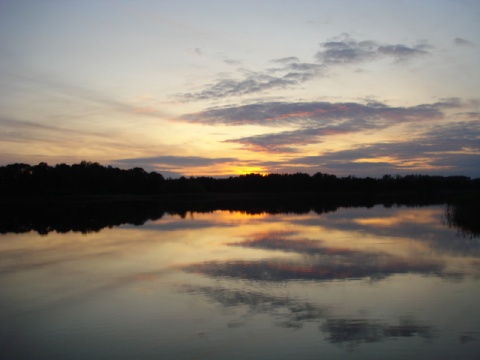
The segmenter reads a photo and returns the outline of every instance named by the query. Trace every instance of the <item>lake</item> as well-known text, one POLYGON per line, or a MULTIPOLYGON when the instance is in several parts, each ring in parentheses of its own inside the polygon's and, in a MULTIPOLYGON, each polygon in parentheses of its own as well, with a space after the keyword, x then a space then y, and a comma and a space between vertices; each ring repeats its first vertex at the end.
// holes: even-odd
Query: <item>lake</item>
POLYGON ((95 230, 73 231, 48 228, 37 232, 28 227, 16 232, 5 231, 0 236, 0 358, 5 359, 401 359, 480 359, 480 237, 451 222, 447 215, 447 205, 413 206, 340 207, 326 211, 286 212, 255 212, 220 210, 199 212, 164 213, 135 225, 108 226, 95 230))

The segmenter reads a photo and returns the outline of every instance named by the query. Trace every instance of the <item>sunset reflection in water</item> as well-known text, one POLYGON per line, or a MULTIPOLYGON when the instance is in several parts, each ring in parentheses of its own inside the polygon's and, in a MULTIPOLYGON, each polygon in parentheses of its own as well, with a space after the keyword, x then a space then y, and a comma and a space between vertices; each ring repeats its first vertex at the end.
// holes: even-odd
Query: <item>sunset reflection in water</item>
POLYGON ((446 226, 444 206, 375 208, 343 208, 330 213, 280 214, 217 211, 204 213, 192 212, 183 217, 167 214, 142 226, 125 225, 86 234, 52 232, 42 237, 32 232, 0 235, 0 325, 1 351, 8 359, 37 358, 125 358, 154 356, 168 358, 252 358, 286 358, 293 356, 308 358, 324 355, 360 358, 364 356, 398 358, 444 358, 452 353, 467 359, 476 359, 480 353, 480 312, 477 307, 480 290, 480 241, 446 226))

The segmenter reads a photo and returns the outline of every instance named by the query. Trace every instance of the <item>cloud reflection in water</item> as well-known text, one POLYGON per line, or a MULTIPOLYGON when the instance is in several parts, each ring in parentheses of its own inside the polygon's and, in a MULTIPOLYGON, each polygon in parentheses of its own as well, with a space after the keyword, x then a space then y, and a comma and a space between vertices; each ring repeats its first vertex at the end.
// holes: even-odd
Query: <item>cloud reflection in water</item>
POLYGON ((308 280, 321 281, 368 278, 372 280, 378 280, 397 274, 416 273, 416 274, 441 276, 445 265, 439 260, 416 258, 406 258, 382 252, 375 252, 323 246, 321 241, 309 239, 288 239, 281 236, 291 234, 275 232, 249 240, 230 244, 231 245, 260 249, 296 253, 296 258, 281 258, 275 257, 259 260, 210 261, 187 265, 183 270, 213 277, 222 277, 237 278, 258 281, 275 281, 308 280))
MULTIPOLYGON (((400 318, 391 324, 381 320, 357 317, 353 318, 335 316, 331 308, 306 301, 301 301, 295 298, 273 296, 255 292, 210 286, 182 285, 179 291, 192 295, 201 295, 213 302, 227 308, 238 307, 246 307, 250 316, 265 314, 275 319, 276 326, 295 329, 301 329, 305 323, 319 323, 318 329, 324 334, 327 341, 331 343, 355 346, 364 343, 378 342, 396 338, 417 336, 426 339, 434 338, 436 331, 433 326, 420 322, 412 318, 400 318)), ((242 323, 238 321, 234 324, 242 323)))

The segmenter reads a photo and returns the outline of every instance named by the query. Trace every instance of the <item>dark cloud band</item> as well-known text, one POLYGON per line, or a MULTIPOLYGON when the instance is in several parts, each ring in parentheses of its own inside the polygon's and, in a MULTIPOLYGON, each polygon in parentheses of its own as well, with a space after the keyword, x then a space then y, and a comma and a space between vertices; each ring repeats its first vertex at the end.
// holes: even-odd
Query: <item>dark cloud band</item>
POLYGON ((390 122, 400 122, 430 118, 441 118, 443 114, 441 109, 448 106, 459 106, 453 99, 445 102, 430 104, 423 104, 411 107, 391 107, 381 103, 373 102, 364 104, 360 103, 304 102, 268 102, 237 106, 231 106, 219 108, 213 108, 197 113, 183 115, 180 120, 208 125, 230 125, 297 126, 307 126, 330 125, 335 121, 350 119, 355 119, 362 121, 375 119, 390 122))
POLYGON ((198 167, 207 166, 235 161, 238 159, 232 158, 211 158, 191 156, 158 156, 156 157, 133 158, 125 159, 121 159, 115 160, 116 163, 126 165, 136 165, 140 164, 147 165, 161 165, 169 167, 198 167))

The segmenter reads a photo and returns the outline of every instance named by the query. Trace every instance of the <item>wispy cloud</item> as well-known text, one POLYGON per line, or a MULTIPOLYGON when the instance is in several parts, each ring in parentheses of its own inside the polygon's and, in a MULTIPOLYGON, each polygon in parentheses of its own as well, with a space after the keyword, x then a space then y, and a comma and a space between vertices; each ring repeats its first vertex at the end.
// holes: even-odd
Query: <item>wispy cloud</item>
POLYGON ((475 44, 470 41, 467 40, 459 37, 456 37, 453 42, 454 42, 455 45, 462 46, 475 46, 475 44))
POLYGON ((242 77, 239 79, 225 78, 221 78, 215 82, 208 85, 201 91, 193 93, 187 93, 180 95, 181 100, 186 101, 192 101, 214 99, 257 93, 268 90, 273 89, 285 88, 295 86, 314 78, 320 75, 324 67, 320 64, 310 63, 302 63, 297 61, 294 57, 276 60, 272 60, 276 64, 280 64, 281 66, 267 69, 260 71, 251 71, 242 69, 242 77))
MULTIPOLYGON (((88 115, 93 111, 103 111, 105 109, 122 114, 132 115, 132 114, 155 118, 171 116, 166 112, 146 106, 142 103, 125 101, 93 88, 71 83, 54 78, 50 78, 43 74, 38 74, 35 76, 30 76, 19 74, 3 73, 2 76, 9 81, 15 82, 23 85, 26 91, 36 94, 42 94, 52 102, 60 100, 62 101, 69 100, 74 100, 78 107, 79 111, 82 115, 85 111, 88 115)), ((72 117, 76 115, 69 112, 68 116, 72 117)))
POLYGON ((411 46, 404 44, 385 44, 370 40, 364 41, 358 41, 345 34, 340 40, 320 43, 320 51, 314 54, 315 62, 302 62, 297 56, 291 56, 270 60, 278 67, 265 69, 258 71, 243 71, 239 78, 222 77, 214 82, 206 85, 202 90, 177 95, 182 101, 194 101, 214 99, 257 93, 273 89, 287 88, 296 86, 310 80, 324 76, 330 67, 335 66, 372 61, 383 58, 391 58, 397 63, 431 54, 428 50, 431 46, 425 43, 418 44, 411 46))
POLYGON ((322 142, 321 137, 332 135, 344 134, 355 131, 353 126, 349 128, 340 126, 327 126, 319 128, 307 128, 298 130, 279 132, 281 133, 271 133, 252 136, 234 139, 224 140, 228 143, 237 143, 250 150, 267 152, 272 153, 283 153, 296 152, 298 151, 297 147, 314 143, 318 143, 322 142))
POLYGON ((186 101, 197 100, 204 100, 255 93, 274 88, 282 88, 298 84, 294 79, 289 79, 285 77, 276 77, 263 73, 252 73, 240 80, 226 79, 222 79, 215 83, 209 85, 203 90, 197 93, 187 93, 182 95, 182 100, 186 101))
POLYGON ((233 59, 225 59, 222 61, 226 64, 231 65, 238 65, 242 62, 241 61, 233 59))
POLYGON ((112 163, 118 166, 125 166, 129 167, 134 166, 138 166, 150 170, 160 170, 164 176, 171 177, 177 177, 181 176, 185 168, 198 168, 219 165, 227 163, 238 162, 238 159, 234 158, 213 158, 193 156, 155 156, 153 157, 144 157, 121 159, 112 160, 112 163))
POLYGON ((286 57, 272 60, 272 62, 277 63, 284 64, 293 63, 297 63, 301 61, 296 57, 292 56, 290 57, 286 57))
POLYGON ((385 57, 391 57, 397 62, 431 54, 426 50, 431 47, 426 44, 419 44, 412 46, 408 46, 404 44, 383 44, 373 41, 358 41, 347 36, 345 36, 342 40, 325 42, 320 44, 321 50, 315 54, 315 58, 320 62, 330 65, 337 65, 359 63, 376 60, 385 57))
POLYGON ((85 136, 89 136, 95 138, 102 138, 106 135, 102 133, 75 129, 69 129, 50 125, 42 124, 37 122, 8 118, 0 116, 0 140, 7 142, 27 142, 41 140, 47 140, 51 143, 55 141, 63 142, 67 136, 69 139, 85 136))
POLYGON ((207 166, 222 163, 236 161, 236 158, 212 158, 192 156, 158 156, 154 157, 143 157, 137 158, 121 159, 115 160, 115 162, 125 164, 136 164, 140 163, 145 164, 151 164, 173 166, 207 166))

